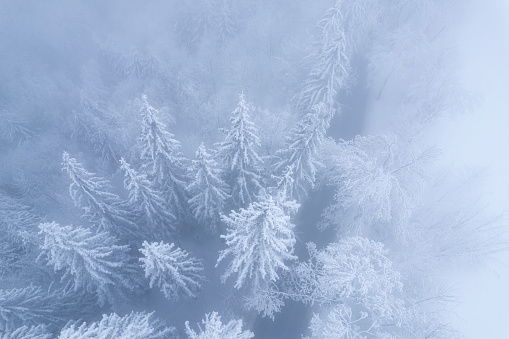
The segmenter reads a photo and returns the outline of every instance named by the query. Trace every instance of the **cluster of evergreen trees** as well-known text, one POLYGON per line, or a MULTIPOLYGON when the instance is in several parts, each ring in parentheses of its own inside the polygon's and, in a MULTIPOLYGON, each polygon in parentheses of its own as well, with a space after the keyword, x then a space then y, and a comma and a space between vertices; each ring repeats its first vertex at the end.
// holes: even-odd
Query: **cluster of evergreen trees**
MULTIPOLYGON (((59 133, 59 118, 45 111, 40 131, 35 118, 19 119, 2 107, 17 108, 0 100, 2 156, 15 167, 15 154, 28 154, 18 173, 1 168, 0 205, 0 338, 253 338, 261 318, 268 317, 275 321, 296 302, 302 304, 307 330, 298 334, 312 338, 452 338, 458 334, 447 324, 439 280, 427 279, 448 261, 498 250, 493 226, 473 218, 477 206, 456 199, 455 193, 465 184, 439 181, 443 177, 432 165, 439 152, 421 142, 427 126, 459 94, 437 77, 427 77, 408 88, 400 85, 407 72, 427 74, 429 65, 443 61, 443 10, 455 1, 361 1, 347 0, 273 3, 265 1, 195 0, 169 3, 174 12, 171 23, 175 47, 191 59, 178 62, 164 61, 165 48, 157 52, 129 49, 101 39, 98 55, 82 64, 81 84, 68 101, 77 100, 59 133), (396 112, 393 125, 380 135, 359 135, 348 141, 335 136, 333 127, 347 108, 343 103, 355 86, 368 87, 374 115, 385 109, 376 104, 385 99, 396 112), (272 44, 273 34, 261 32, 259 40, 245 42, 266 24, 276 29, 282 41, 296 33, 275 15, 316 19, 305 11, 311 7, 321 10, 312 44, 302 32, 302 46, 295 50, 286 42, 252 58, 253 46, 272 44), (272 102, 275 108, 265 112, 248 101, 252 91, 260 101, 272 102), (198 325, 171 320, 181 310, 202 321, 198 325), (278 53, 279 72, 271 72, 273 53, 278 53), (315 212, 308 209, 318 197, 324 201, 315 212), (424 57, 413 50, 434 47, 424 57), (42 152, 34 157, 29 149, 35 145, 42 152), (243 81, 246 93, 236 86, 243 81), (321 230, 327 235, 310 237, 321 230), (290 4, 295 12, 286 12, 290 4)), ((295 334, 292 324, 285 324, 288 338, 295 334)))

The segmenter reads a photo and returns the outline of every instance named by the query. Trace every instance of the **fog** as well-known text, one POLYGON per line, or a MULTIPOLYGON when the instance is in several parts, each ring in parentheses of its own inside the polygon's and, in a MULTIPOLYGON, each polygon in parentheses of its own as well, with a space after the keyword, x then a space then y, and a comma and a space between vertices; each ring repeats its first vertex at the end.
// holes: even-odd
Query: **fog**
POLYGON ((509 5, 508 1, 338 0, 243 0, 63 1, 1 1, 0 6, 0 264, 0 338, 91 338, 95 336, 135 338, 492 338, 504 337, 509 311, 508 205, 509 197, 509 104, 506 99, 509 87, 509 5))
MULTIPOLYGON (((461 56, 463 67, 461 74, 462 80, 470 90, 478 92, 482 97, 482 101, 472 114, 444 121, 440 123, 434 136, 438 138, 440 146, 449 161, 466 166, 477 166, 485 169, 483 191, 489 207, 496 213, 507 214, 509 195, 509 136, 507 132, 509 105, 507 101, 507 88, 509 88, 509 71, 505 65, 509 57, 509 47, 505 42, 509 36, 509 3, 505 1, 492 1, 488 3, 470 5, 465 22, 460 28, 461 36, 461 56)), ((453 279, 460 294, 460 302, 456 308, 457 316, 456 323, 461 327, 468 338, 499 337, 508 332, 504 324, 509 317, 507 287, 509 283, 509 257, 505 252, 494 257, 488 266, 478 271, 463 274, 453 279)))

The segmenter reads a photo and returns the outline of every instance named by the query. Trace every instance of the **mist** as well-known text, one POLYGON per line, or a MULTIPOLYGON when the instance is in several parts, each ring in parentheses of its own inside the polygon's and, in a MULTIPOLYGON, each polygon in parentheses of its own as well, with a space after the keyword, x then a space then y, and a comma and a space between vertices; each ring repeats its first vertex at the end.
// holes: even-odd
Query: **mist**
POLYGON ((481 4, 470 1, 375 0, 259 1, 250 0, 63 1, 5 1, 0 4, 0 334, 6 338, 91 338, 95 336, 127 338, 501 338, 508 312, 507 202, 509 198, 508 73, 509 2, 493 0, 481 4))

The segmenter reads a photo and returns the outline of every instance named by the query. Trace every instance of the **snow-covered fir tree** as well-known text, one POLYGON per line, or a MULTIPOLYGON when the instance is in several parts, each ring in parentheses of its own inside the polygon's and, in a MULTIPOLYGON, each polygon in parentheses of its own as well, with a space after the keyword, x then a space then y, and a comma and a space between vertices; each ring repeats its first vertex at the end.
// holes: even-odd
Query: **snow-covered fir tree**
POLYGON ((27 205, 21 200, 9 195, 2 190, 0 190, 0 228, 13 242, 19 242, 20 239, 19 234, 24 231, 30 231, 40 223, 40 218, 34 213, 33 208, 27 205))
POLYGON ((267 191, 274 198, 275 202, 278 207, 282 208, 285 213, 289 215, 294 215, 298 210, 300 206, 296 201, 297 200, 292 200, 293 194, 293 188, 295 180, 293 178, 293 166, 287 165, 283 171, 280 176, 272 175, 272 179, 275 180, 275 187, 268 187, 266 191, 262 190, 259 196, 264 198, 267 194, 267 191))
POLYGON ((71 158, 67 152, 63 152, 62 165, 69 175, 71 180, 69 191, 75 205, 83 210, 84 216, 99 232, 106 231, 110 232, 115 235, 123 237, 129 235, 135 238, 139 237, 137 226, 132 220, 133 216, 125 202, 121 200, 119 196, 111 192, 111 185, 108 180, 98 177, 87 171, 75 158, 71 158))
POLYGON ((149 51, 138 49, 132 46, 123 49, 116 43, 112 43, 107 46, 103 46, 104 50, 103 51, 104 55, 117 75, 124 80, 134 81, 134 79, 145 81, 157 79, 164 79, 166 75, 159 59, 149 51))
POLYGON ((219 42, 223 42, 227 39, 235 35, 239 29, 238 20, 240 19, 238 16, 239 13, 235 13, 236 6, 238 6, 236 1, 228 0, 215 0, 211 1, 214 11, 211 17, 211 26, 219 42))
POLYGON ((14 276, 18 272, 24 268, 27 263, 24 257, 25 253, 22 247, 18 244, 14 243, 9 239, 9 235, 5 232, 0 232, 0 275, 3 280, 10 276, 14 276))
MULTIPOLYGON (((424 144, 438 138, 426 134, 440 117, 475 107, 475 99, 461 88, 454 59, 459 23, 466 20, 457 13, 470 13, 476 6, 490 11, 489 3, 457 0, 278 0, 162 0, 146 1, 33 2, 13 1, 0 5, 0 300, 0 339, 167 339, 179 337, 198 339, 242 339, 258 337, 330 339, 460 339, 449 323, 454 297, 440 273, 453 274, 459 263, 479 263, 507 246, 505 228, 485 214, 490 208, 460 169, 428 165, 435 153, 424 144), (63 155, 63 166, 72 180, 61 177, 62 144, 82 156, 63 155), (178 330, 169 329, 150 312, 178 321, 178 330), (49 221, 60 219, 66 225, 83 214, 82 227, 60 226, 49 221), (201 142, 214 148, 199 147, 193 162, 188 160, 201 142), (207 228, 209 237, 194 234, 207 228), (316 228, 335 227, 320 234, 316 228), (243 87, 250 96, 237 96, 243 87), (76 215, 66 208, 74 202, 76 215), (306 242, 310 254, 301 253, 306 242), (68 184, 73 202, 66 196, 68 184), (272 317, 273 324, 259 317, 272 317), (260 108, 249 104, 250 97, 260 108)), ((484 141, 497 141, 495 129, 484 141)))
POLYGON ((47 265, 52 266, 54 270, 63 272, 62 280, 67 280, 72 288, 76 291, 82 290, 97 294, 101 303, 113 300, 116 292, 131 291, 139 286, 136 281, 136 271, 134 265, 130 262, 129 247, 117 245, 117 239, 105 232, 92 233, 89 229, 70 226, 60 226, 57 222, 39 224, 40 232, 44 237, 44 241, 41 247, 41 258, 47 260, 47 265))
POLYGON ((322 103, 326 105, 328 109, 336 110, 338 107, 337 96, 340 91, 348 88, 350 76, 350 63, 346 53, 347 41, 345 34, 345 25, 342 9, 342 0, 337 0, 332 8, 327 11, 324 17, 319 23, 320 33, 320 37, 317 43, 317 51, 308 57, 312 65, 311 70, 302 90, 297 96, 297 104, 307 111, 317 104, 322 103))
POLYGON ((25 231, 21 232, 20 236, 15 238, 0 229, 0 288, 14 286, 18 286, 18 281, 36 281, 40 278, 47 278, 49 271, 47 268, 36 263, 36 259, 40 252, 38 248, 39 242, 38 236, 30 231, 25 231))
POLYGON ((39 251, 35 243, 27 239, 33 237, 32 230, 40 223, 41 218, 36 215, 32 207, 25 204, 21 200, 5 194, 0 189, 0 284, 9 281, 13 282, 17 279, 25 279, 38 273, 42 273, 39 266, 34 264, 39 251))
POLYGON ((52 321, 53 317, 60 318, 55 314, 55 310, 51 303, 48 303, 48 294, 39 287, 31 285, 23 288, 0 289, 0 332, 10 332, 14 331, 21 326, 31 326, 52 321))
POLYGON ((323 141, 331 119, 334 112, 324 104, 318 104, 313 107, 311 112, 309 113, 301 120, 287 139, 285 148, 278 151, 277 155, 279 159, 274 166, 274 172, 279 173, 283 173, 291 168, 293 181, 290 186, 289 191, 297 197, 301 197, 306 194, 308 188, 312 188, 314 185, 318 168, 323 165, 318 161, 318 152, 323 141))
POLYGON ((5 332, 2 336, 0 333, 0 339, 51 339, 54 337, 49 333, 44 325, 39 325, 37 326, 22 326, 12 331, 5 332))
MULTIPOLYGON (((87 318, 92 316, 97 312, 97 308, 92 304, 93 300, 87 300, 83 294, 57 289, 44 289, 38 286, 30 285, 25 287, 5 289, 0 289, 0 333, 15 333, 20 328, 24 326, 32 328, 32 326, 47 325, 49 332, 64 325, 69 321, 72 316, 80 318, 87 318)), ((41 329, 31 331, 33 332, 41 332, 41 329)))
POLYGON ((227 226, 227 234, 220 236, 226 240, 227 248, 221 251, 216 266, 227 257, 229 261, 226 271, 221 278, 224 282, 230 275, 236 275, 235 287, 240 288, 245 285, 256 287, 265 282, 276 281, 279 277, 277 271, 282 270, 287 270, 286 261, 297 259, 293 254, 293 247, 296 241, 293 231, 294 225, 290 222, 290 218, 275 202, 270 195, 261 201, 250 204, 248 208, 242 209, 238 212, 233 211, 227 216, 222 214, 222 219, 227 226))
POLYGON ((36 134, 32 127, 30 126, 29 122, 15 114, 10 112, 6 110, 0 110, 0 118, 2 122, 0 126, 0 140, 2 144, 2 148, 8 145, 12 146, 19 145, 33 138, 36 134))
POLYGON ((224 175, 226 182, 230 185, 233 200, 236 205, 244 207, 256 200, 255 198, 261 188, 261 179, 260 173, 262 161, 257 152, 256 148, 260 146, 260 143, 256 128, 250 118, 251 105, 246 101, 243 92, 239 97, 239 101, 230 118, 231 126, 230 130, 224 130, 226 135, 225 140, 218 144, 217 156, 222 160, 224 167, 224 175))
POLYGON ((282 171, 281 175, 277 176, 273 175, 272 179, 275 179, 276 183, 275 188, 276 196, 278 201, 285 201, 289 199, 293 196, 293 187, 294 183, 293 174, 293 166, 287 165, 282 171))
POLYGON ((195 218, 201 222, 207 224, 210 230, 215 231, 219 218, 221 212, 224 206, 225 202, 229 197, 228 191, 229 187, 221 178, 217 163, 207 151, 203 143, 201 143, 196 152, 196 156, 197 160, 193 160, 193 164, 189 171, 189 177, 193 179, 187 188, 191 197, 189 200, 189 205, 193 212, 195 218))
POLYGON ((177 8, 179 15, 175 27, 179 42, 180 43, 190 50, 196 50, 203 37, 211 28, 213 8, 214 2, 207 0, 192 0, 180 3, 179 3, 177 8))
POLYGON ((97 338, 136 339, 161 339, 176 338, 175 329, 170 327, 166 327, 160 320, 154 317, 153 313, 139 312, 133 312, 122 317, 114 313, 108 315, 103 314, 101 321, 93 322, 88 324, 85 322, 80 325, 73 323, 66 326, 59 334, 58 339, 90 339, 97 338))
POLYGON ((227 42, 228 39, 236 35, 239 30, 240 22, 245 15, 240 7, 244 4, 236 1, 228 0, 191 0, 179 5, 179 13, 176 26, 179 42, 191 51, 196 52, 205 37, 217 44, 227 42))
POLYGON ((142 133, 139 139, 141 148, 141 158, 143 162, 142 168, 147 174, 154 187, 163 193, 167 205, 171 213, 176 216, 179 221, 185 220, 187 213, 186 170, 186 165, 187 161, 180 151, 181 146, 180 142, 175 139, 173 134, 167 131, 165 125, 158 119, 159 111, 149 104, 145 95, 142 96, 142 106, 140 111, 142 116, 142 133))
POLYGON ((105 99, 109 93, 103 84, 97 71, 85 66, 82 71, 83 88, 80 93, 80 110, 74 113, 72 136, 81 146, 86 145, 102 160, 111 164, 118 160, 119 149, 115 142, 111 136, 111 131, 118 127, 117 122, 109 113, 108 103, 105 99))
POLYGON ((124 186, 129 192, 128 202, 130 206, 131 210, 139 211, 141 215, 141 223, 145 228, 144 236, 156 239, 156 238, 168 236, 169 232, 175 230, 175 217, 168 211, 161 193, 153 187, 152 183, 148 180, 145 173, 139 173, 126 162, 124 158, 120 158, 121 168, 124 172, 124 186))
POLYGON ((195 298, 201 288, 201 284, 204 279, 202 275, 203 267, 202 262, 189 256, 189 253, 177 247, 173 244, 168 244, 161 242, 149 243, 145 241, 139 251, 144 255, 139 259, 145 272, 145 276, 150 279, 150 288, 157 286, 164 294, 167 299, 176 299, 180 297, 189 298, 195 298))
POLYGON ((202 321, 203 326, 198 325, 199 330, 198 333, 191 329, 187 320, 185 324, 186 332, 188 339, 249 339, 255 337, 252 332, 247 330, 243 331, 242 328, 243 325, 242 320, 232 320, 225 324, 222 323, 221 318, 216 311, 205 315, 205 317, 202 321))

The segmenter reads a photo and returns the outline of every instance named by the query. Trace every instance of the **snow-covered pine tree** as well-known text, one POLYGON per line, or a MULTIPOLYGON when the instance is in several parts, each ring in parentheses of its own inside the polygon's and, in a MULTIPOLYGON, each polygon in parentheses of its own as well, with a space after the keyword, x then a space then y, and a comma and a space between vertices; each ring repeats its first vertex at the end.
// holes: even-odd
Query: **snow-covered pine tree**
POLYGON ((67 325, 59 334, 58 339, 94 339, 98 338, 133 339, 165 339, 177 337, 174 328, 167 327, 158 319, 153 316, 153 313, 139 312, 133 312, 122 317, 114 313, 107 315, 103 313, 102 320, 88 324, 83 322, 79 327, 76 323, 67 325))
POLYGON ((240 7, 244 4, 234 0, 189 0, 179 5, 179 13, 176 26, 179 42, 190 50, 194 52, 198 50, 203 41, 213 41, 217 47, 217 43, 223 43, 238 33, 241 19, 248 13, 240 7))
POLYGON ((35 133, 29 122, 24 119, 19 117, 18 114, 12 113, 2 109, 0 112, 0 118, 2 122, 0 125, 0 135, 1 149, 8 145, 11 146, 16 146, 21 144, 33 138, 35 133))
POLYGON ((25 231, 31 231, 40 223, 40 219, 34 212, 32 208, 21 201, 21 200, 11 196, 2 190, 0 190, 0 227, 7 235, 10 239, 16 242, 20 240, 19 233, 25 231))
MULTIPOLYGON (((281 208, 286 214, 291 215, 295 214, 298 210, 300 206, 295 200, 291 200, 293 195, 293 188, 294 184, 293 173, 293 166, 287 165, 280 176, 271 175, 275 182, 275 187, 268 187, 267 190, 270 195, 272 195, 275 200, 276 205, 281 208)), ((266 196, 264 189, 259 196, 262 197, 266 196)))
POLYGON ((128 50, 122 50, 116 49, 112 46, 114 50, 110 50, 109 60, 111 63, 113 68, 122 79, 128 79, 132 80, 133 78, 140 79, 147 81, 165 77, 164 71, 160 61, 157 57, 148 51, 140 50, 130 46, 128 50))
POLYGON ((250 118, 249 114, 251 110, 251 106, 246 102, 243 92, 239 97, 239 103, 232 113, 230 118, 231 126, 230 130, 224 130, 226 135, 224 141, 218 144, 217 155, 223 162, 225 173, 225 180, 230 186, 233 200, 236 205, 244 207, 256 200, 255 198, 261 188, 261 184, 260 167, 263 161, 258 155, 256 151, 256 147, 260 146, 260 143, 256 128, 250 118))
POLYGON ((186 220, 187 213, 186 170, 186 165, 187 161, 180 151, 181 146, 178 140, 174 139, 174 135, 165 130, 165 125, 158 119, 159 111, 153 107, 148 103, 146 95, 142 96, 143 103, 140 111, 142 116, 142 133, 139 139, 142 149, 141 154, 141 158, 143 162, 142 169, 146 172, 154 187, 163 193, 167 205, 171 213, 176 216, 179 221, 186 220))
POLYGON ((111 188, 109 180, 98 177, 85 170, 81 163, 77 162, 76 158, 71 158, 67 152, 64 152, 62 166, 68 173, 72 182, 69 188, 70 195, 73 200, 75 205, 83 210, 84 216, 99 232, 108 231, 116 235, 123 237, 127 235, 133 236, 139 239, 138 226, 131 220, 133 216, 124 202, 115 194, 110 192, 111 188))
POLYGON ((192 329, 191 329, 187 320, 185 324, 186 332, 188 339, 249 339, 254 337, 254 334, 248 330, 244 331, 242 329, 243 324, 241 320, 232 320, 226 324, 223 324, 220 317, 216 311, 205 315, 205 317, 202 321, 203 328, 198 324, 199 332, 197 333, 192 329))
POLYGON ((161 193, 153 187, 152 183, 148 180, 145 173, 139 173, 126 162, 124 158, 120 158, 121 168, 124 172, 124 186, 129 192, 128 202, 132 210, 139 211, 142 218, 141 224, 145 226, 145 230, 144 235, 149 238, 156 239, 163 237, 167 237, 170 231, 176 231, 174 226, 175 218, 167 209, 161 193))
POLYGON ((16 280, 27 276, 26 273, 30 274, 34 272, 27 273, 34 265, 33 263, 36 256, 35 250, 25 248, 23 245, 15 241, 12 241, 7 232, 3 232, 0 228, 0 285, 10 281, 16 281, 16 280))
MULTIPOLYGON (((43 324, 48 326, 50 330, 63 326, 72 316, 80 318, 87 318, 93 315, 97 312, 97 308, 90 301, 85 299, 83 294, 66 291, 51 289, 45 290, 38 286, 30 285, 25 287, 6 289, 0 289, 0 332, 16 332, 17 329, 23 326, 31 327, 43 324)), ((33 330, 36 332, 40 330, 33 330)))
POLYGON ((35 271, 32 269, 38 270, 38 265, 34 265, 34 261, 38 254, 38 248, 24 241, 24 236, 33 232, 34 228, 40 223, 40 219, 34 212, 32 208, 24 204, 21 200, 8 195, 0 189, 0 282, 11 281, 32 275, 35 271))
POLYGON ((118 158, 118 146, 111 137, 109 132, 115 129, 115 122, 113 118, 108 116, 107 111, 106 103, 98 97, 107 95, 106 89, 97 89, 93 88, 91 92, 100 92, 98 93, 90 93, 86 90, 81 90, 80 97, 81 110, 74 113, 72 132, 72 137, 81 145, 87 145, 97 155, 104 161, 111 164, 115 162, 118 158))
POLYGON ((0 339, 52 339, 53 337, 47 330, 44 325, 39 325, 37 326, 22 326, 12 331, 5 332, 2 336, 0 333, 0 339))
POLYGON ((292 185, 289 191, 293 193, 295 197, 301 197, 306 194, 307 189, 313 186, 316 178, 317 168, 322 165, 317 159, 318 152, 323 141, 331 119, 333 115, 333 111, 325 104, 318 104, 313 107, 311 112, 309 113, 300 121, 286 141, 286 147, 278 151, 277 154, 280 160, 274 164, 274 173, 281 173, 291 168, 293 180, 292 185))
POLYGON ((41 257, 47 260, 47 265, 53 267, 55 271, 63 271, 62 280, 68 280, 68 285, 75 291, 83 290, 90 293, 96 293, 101 304, 113 301, 116 292, 132 291, 140 285, 135 279, 137 273, 133 264, 129 262, 129 247, 116 245, 117 240, 104 231, 94 234, 88 229, 70 226, 61 226, 53 222, 39 224, 40 232, 44 237, 44 241, 41 247, 41 257))
POLYGON ((235 10, 238 3, 237 1, 227 0, 215 0, 211 1, 213 10, 215 11, 212 14, 210 23, 211 27, 215 32, 219 42, 223 42, 227 39, 235 35, 239 29, 238 20, 238 13, 235 13, 235 10))
POLYGON ((190 50, 195 51, 198 47, 203 37, 210 29, 212 20, 213 6, 214 5, 213 1, 207 0, 191 0, 184 2, 178 2, 178 12, 177 21, 175 26, 177 35, 179 42, 190 50))
POLYGON ((145 271, 145 276, 150 279, 150 287, 157 286, 164 294, 166 298, 175 300, 182 296, 186 298, 195 298, 201 287, 201 283, 204 279, 201 273, 203 270, 202 262, 194 258, 189 257, 189 253, 171 244, 159 243, 155 242, 150 244, 145 241, 139 250, 144 256, 139 259, 145 271))
POLYGON ((248 208, 242 209, 238 212, 232 211, 229 216, 222 215, 222 219, 228 227, 226 235, 221 235, 226 241, 227 248, 221 251, 216 266, 227 257, 231 257, 226 271, 222 277, 223 282, 233 274, 237 275, 235 287, 240 288, 246 284, 256 288, 264 282, 276 281, 279 277, 277 273, 278 270, 288 270, 285 261, 297 259, 292 253, 295 242, 295 237, 293 231, 294 225, 290 222, 290 218, 275 202, 271 196, 267 196, 261 201, 250 204, 248 208))
POLYGON ((220 219, 220 214, 226 201, 229 197, 228 191, 229 187, 220 177, 220 171, 217 163, 207 151, 203 143, 201 143, 196 152, 196 156, 197 160, 193 160, 193 164, 189 171, 189 177, 193 178, 192 182, 186 187, 190 195, 189 204, 196 219, 203 223, 207 223, 209 229, 214 232, 220 219))
POLYGON ((296 95, 297 104, 305 110, 309 110, 316 104, 323 103, 331 110, 337 109, 337 95, 340 91, 348 88, 350 75, 350 64, 346 52, 347 45, 342 8, 342 0, 337 0, 332 8, 327 11, 324 17, 319 23, 319 27, 321 31, 319 40, 317 43, 317 51, 308 57, 312 65, 311 70, 303 89, 296 95))

